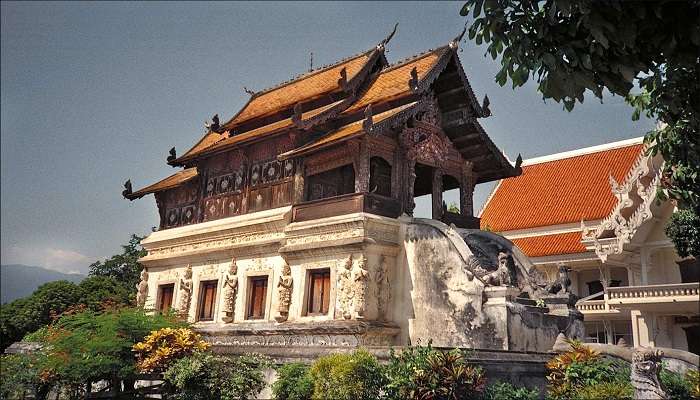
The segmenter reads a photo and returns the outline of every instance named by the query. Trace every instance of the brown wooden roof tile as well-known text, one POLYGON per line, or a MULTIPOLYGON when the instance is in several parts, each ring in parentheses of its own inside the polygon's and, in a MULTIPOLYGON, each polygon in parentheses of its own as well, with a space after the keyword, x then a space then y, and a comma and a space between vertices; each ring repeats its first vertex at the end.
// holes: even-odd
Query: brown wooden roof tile
POLYGON ((196 167, 195 167, 182 170, 159 181, 136 191, 125 197, 133 200, 134 199, 142 197, 147 194, 154 193, 173 188, 198 176, 198 172, 196 167))

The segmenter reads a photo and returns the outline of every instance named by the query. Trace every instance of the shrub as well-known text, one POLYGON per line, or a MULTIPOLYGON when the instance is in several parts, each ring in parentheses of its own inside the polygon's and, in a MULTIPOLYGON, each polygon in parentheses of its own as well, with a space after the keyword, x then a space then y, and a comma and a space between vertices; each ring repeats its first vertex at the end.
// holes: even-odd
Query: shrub
POLYGON ((277 379, 273 385, 272 389, 275 399, 280 400, 307 400, 311 399, 313 393, 314 385, 313 381, 309 372, 309 367, 302 363, 290 363, 281 366, 277 370, 277 379))
POLYGON ((484 396, 484 400, 535 400, 539 399, 539 392, 534 389, 530 389, 523 387, 516 387, 506 382, 497 382, 497 383, 487 386, 484 396))
POLYGON ((174 399, 186 400, 238 400, 254 398, 266 385, 264 370, 271 367, 271 362, 264 356, 251 354, 235 357, 218 356, 207 352, 196 352, 189 356, 177 360, 164 372, 164 380, 171 386, 174 399))
POLYGON ((380 396, 380 392, 385 380, 381 367, 375 357, 365 350, 360 349, 351 354, 334 354, 318 358, 309 371, 314 383, 313 399, 357 400, 368 399, 376 399, 380 396))
POLYGON ((388 383, 385 388, 385 398, 390 399, 418 398, 435 399, 465 399, 480 398, 485 388, 486 381, 482 369, 468 365, 464 351, 454 350, 447 352, 434 349, 430 345, 409 347, 397 354, 392 350, 389 364, 386 368, 388 383))
POLYGON ((571 400, 633 400, 634 390, 632 386, 629 382, 604 382, 580 387, 575 390, 572 395, 571 400))
POLYGON ((104 380, 109 382, 120 391, 122 381, 127 390, 132 389, 136 374, 135 357, 131 347, 143 339, 150 331, 169 326, 177 326, 181 323, 161 315, 149 315, 138 309, 130 308, 104 310, 103 312, 83 311, 72 314, 65 314, 56 322, 44 330, 31 335, 41 339, 46 344, 45 349, 46 357, 42 364, 43 373, 54 375, 61 384, 71 388, 72 393, 83 393, 87 388, 86 383, 104 380))
POLYGON ((167 327, 152 332, 141 342, 135 344, 132 349, 136 353, 137 363, 137 368, 144 372, 162 371, 166 369, 169 363, 178 358, 184 357, 198 351, 206 350, 210 346, 207 342, 203 341, 200 335, 188 328, 174 328, 167 327))
POLYGON ((685 378, 690 388, 691 395, 696 399, 700 399, 700 371, 697 369, 690 369, 686 374, 685 378))
POLYGON ((673 372, 663 368, 660 373, 661 384, 669 398, 673 400, 691 400, 693 399, 691 382, 684 376, 673 372))
POLYGON ((606 383, 623 383, 629 381, 629 369, 614 362, 605 360, 597 353, 579 341, 568 341, 572 348, 571 350, 558 355, 547 363, 547 368, 550 372, 547 376, 548 386, 548 394, 551 399, 569 399, 574 397, 580 388, 606 383))

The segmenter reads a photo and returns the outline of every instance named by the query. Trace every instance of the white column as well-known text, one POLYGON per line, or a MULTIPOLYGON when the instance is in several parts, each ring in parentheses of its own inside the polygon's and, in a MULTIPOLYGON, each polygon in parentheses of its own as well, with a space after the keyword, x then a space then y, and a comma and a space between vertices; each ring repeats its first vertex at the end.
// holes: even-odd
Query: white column
POLYGON ((641 261, 641 285, 648 285, 648 271, 650 260, 649 254, 649 250, 645 247, 641 247, 640 253, 641 261))

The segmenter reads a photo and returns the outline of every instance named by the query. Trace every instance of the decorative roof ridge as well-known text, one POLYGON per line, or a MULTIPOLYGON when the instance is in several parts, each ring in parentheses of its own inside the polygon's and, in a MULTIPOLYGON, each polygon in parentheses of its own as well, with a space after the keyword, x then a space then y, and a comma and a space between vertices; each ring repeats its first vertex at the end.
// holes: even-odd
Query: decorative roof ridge
POLYGON ((372 52, 377 51, 376 47, 347 57, 333 63, 324 65, 312 70, 298 75, 275 85, 256 92, 251 96, 251 100, 262 95, 281 88, 300 80, 306 79, 319 73, 326 71, 339 65, 358 58, 362 56, 371 56, 372 52))
POLYGON ((432 53, 442 50, 449 49, 449 45, 445 45, 432 49, 432 48, 414 55, 406 57, 394 63, 389 64, 388 66, 381 71, 381 74, 394 70, 412 62, 425 57, 432 53))
POLYGON ((527 166, 571 158, 591 154, 627 147, 643 143, 643 137, 636 137, 634 138, 592 146, 584 148, 571 150, 547 155, 530 158, 523 161, 522 166, 527 166))
POLYGON ((378 44, 374 47, 369 49, 344 58, 329 64, 327 64, 298 75, 288 80, 262 90, 256 92, 252 95, 251 99, 279 88, 281 88, 296 81, 304 79, 338 66, 339 65, 363 56, 371 57, 372 53, 376 51, 380 53, 384 52, 386 44, 388 44, 395 34, 399 23, 396 23, 391 33, 378 44))
POLYGON ((133 192, 131 190, 131 183, 129 179, 124 185, 125 189, 122 193, 123 197, 131 201, 142 197, 148 194, 153 193, 167 189, 188 181, 198 176, 198 171, 197 167, 186 167, 156 182, 141 188, 133 192), (153 188, 169 179, 174 178, 180 175, 184 175, 186 174, 190 174, 190 176, 186 177, 174 185, 161 188, 153 188))

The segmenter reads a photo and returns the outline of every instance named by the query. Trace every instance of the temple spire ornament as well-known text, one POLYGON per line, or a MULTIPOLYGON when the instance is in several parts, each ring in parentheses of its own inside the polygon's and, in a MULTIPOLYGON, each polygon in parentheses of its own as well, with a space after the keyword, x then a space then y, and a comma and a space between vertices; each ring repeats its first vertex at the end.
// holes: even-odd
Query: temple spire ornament
POLYGON ((347 71, 345 67, 343 67, 340 71, 340 77, 338 80, 338 86, 342 88, 345 91, 347 87, 347 71))

